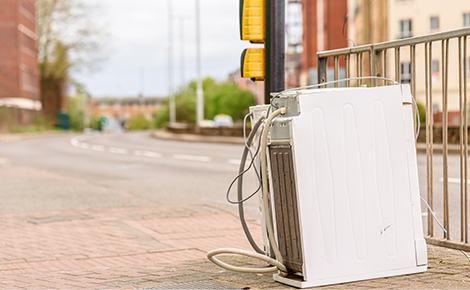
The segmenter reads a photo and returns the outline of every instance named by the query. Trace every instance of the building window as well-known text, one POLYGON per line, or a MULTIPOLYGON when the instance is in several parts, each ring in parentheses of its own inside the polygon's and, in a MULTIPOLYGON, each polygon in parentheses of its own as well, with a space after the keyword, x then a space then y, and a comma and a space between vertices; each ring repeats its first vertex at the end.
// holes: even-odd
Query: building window
POLYGON ((466 27, 470 27, 470 13, 464 13, 463 16, 463 26, 466 27))
POLYGON ((21 72, 20 77, 21 89, 24 91, 32 93, 38 93, 39 91, 36 81, 37 81, 37 77, 35 77, 35 73, 33 69, 26 67, 22 64, 20 67, 21 72))
POLYGON ((411 83, 411 67, 410 62, 402 62, 400 68, 401 66, 401 83, 403 84, 407 84, 411 83))
POLYGON ((412 37, 412 22, 409 18, 408 20, 401 20, 400 23, 400 38, 405 38, 412 37))
POLYGON ((430 18, 430 24, 431 32, 435 32, 439 30, 439 18, 436 16, 434 16, 430 18))

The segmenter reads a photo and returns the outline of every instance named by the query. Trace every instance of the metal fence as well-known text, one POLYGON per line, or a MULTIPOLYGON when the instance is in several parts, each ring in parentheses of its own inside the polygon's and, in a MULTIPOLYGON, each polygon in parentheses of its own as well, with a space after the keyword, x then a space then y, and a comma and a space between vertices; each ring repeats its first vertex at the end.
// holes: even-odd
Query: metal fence
MULTIPOLYGON (((470 245, 468 236, 468 157, 467 82, 470 69, 470 60, 468 56, 467 41, 470 34, 470 27, 446 32, 342 49, 321 52, 317 53, 318 61, 318 83, 327 83, 328 67, 334 67, 334 79, 338 81, 340 66, 345 69, 346 78, 369 76, 385 77, 401 82, 410 83, 412 94, 425 105, 426 117, 425 127, 426 143, 426 158, 425 162, 426 174, 420 172, 420 176, 426 176, 426 183, 421 186, 421 191, 426 193, 428 203, 442 221, 446 231, 441 231, 428 210, 427 221, 424 225, 428 243, 463 250, 470 251, 470 245), (452 185, 449 192, 449 112, 459 117, 454 123, 460 128, 459 143, 450 147, 460 154, 460 159, 455 158, 460 168, 451 168, 453 172, 458 171, 460 175, 459 180, 452 179, 457 185, 452 185), (437 128, 443 128, 438 131, 443 142, 437 143, 433 135, 437 128), (436 111, 442 112, 442 118, 439 123, 435 120, 436 111), (442 162, 440 157, 442 151, 442 162)), ((359 85, 381 86, 386 84, 383 80, 369 79, 366 84, 364 80, 350 80, 345 82, 345 86, 359 85)))

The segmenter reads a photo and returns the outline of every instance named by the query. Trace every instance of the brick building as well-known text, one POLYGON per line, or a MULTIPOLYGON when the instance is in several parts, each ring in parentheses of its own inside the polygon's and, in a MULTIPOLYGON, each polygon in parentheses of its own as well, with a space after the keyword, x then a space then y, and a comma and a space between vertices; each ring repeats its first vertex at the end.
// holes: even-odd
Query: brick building
POLYGON ((257 81, 255 82, 248 78, 242 78, 241 75, 240 69, 239 69, 234 72, 230 74, 229 73, 228 80, 229 81, 235 84, 240 88, 242 89, 251 91, 254 95, 255 96, 256 104, 264 104, 264 82, 262 81, 257 81))
POLYGON ((99 98, 90 98, 88 104, 88 114, 90 118, 97 115, 119 120, 120 122, 129 120, 133 116, 141 114, 145 115, 149 120, 153 118, 155 113, 161 106, 165 97, 101 97, 99 98))
POLYGON ((41 108, 39 82, 39 73, 37 59, 36 11, 36 0, 0 0, 0 109, 2 113, 0 116, 0 130, 5 130, 9 127, 28 124, 32 122, 34 117, 41 108))
MULTIPOLYGON (((303 36, 302 44, 303 50, 301 56, 302 69, 300 79, 301 85, 313 84, 317 83, 317 58, 316 53, 320 51, 343 48, 348 46, 347 39, 347 25, 343 28, 345 24, 345 19, 348 12, 347 0, 302 0, 303 36)), ((340 60, 339 67, 340 65, 339 78, 345 78, 345 65, 344 60, 340 60)), ((333 66, 333 62, 329 62, 328 79, 332 80, 334 75, 333 66)))

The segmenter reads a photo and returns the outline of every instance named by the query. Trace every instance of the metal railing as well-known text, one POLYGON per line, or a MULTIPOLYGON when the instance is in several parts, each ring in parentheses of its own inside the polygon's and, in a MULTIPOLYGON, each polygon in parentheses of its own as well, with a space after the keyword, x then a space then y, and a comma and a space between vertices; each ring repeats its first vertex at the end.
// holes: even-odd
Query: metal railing
MULTIPOLYGON (((470 251, 470 245, 468 237, 468 159, 467 80, 470 60, 467 56, 467 39, 470 34, 470 28, 461 29, 380 43, 327 51, 317 53, 318 61, 318 84, 328 82, 328 63, 334 68, 334 80, 338 80, 341 63, 345 71, 345 78, 360 77, 366 75, 390 78, 402 83, 402 77, 406 75, 407 79, 403 80, 410 83, 412 95, 420 101, 425 102, 426 120, 425 126, 426 142, 426 184, 421 186, 421 192, 425 191, 429 205, 443 221, 444 231, 436 227, 429 209, 427 215, 427 223, 424 224, 428 243, 463 250, 470 251), (448 133, 449 125, 449 101, 452 109, 459 111, 459 145, 451 145, 456 150, 460 152, 459 167, 460 178, 458 182, 453 178, 453 183, 461 183, 458 190, 454 184, 449 192, 449 137, 448 133), (440 106, 442 113, 442 144, 436 144, 434 133, 435 127, 433 114, 436 106, 440 106), (433 170, 435 166, 442 166, 442 179, 436 178, 441 172, 433 170), (435 153, 436 149, 442 149, 442 161, 433 157, 441 153, 435 153), (459 241, 450 237, 460 236, 459 241), (440 94, 440 98, 433 98, 435 94, 440 94), (440 201, 437 197, 443 197, 440 201)), ((367 85, 374 86, 387 85, 381 80, 371 79, 367 85)), ((358 86, 363 85, 363 80, 350 80, 345 82, 348 88, 353 81, 358 86)), ((452 167, 452 171, 457 170, 452 167)))

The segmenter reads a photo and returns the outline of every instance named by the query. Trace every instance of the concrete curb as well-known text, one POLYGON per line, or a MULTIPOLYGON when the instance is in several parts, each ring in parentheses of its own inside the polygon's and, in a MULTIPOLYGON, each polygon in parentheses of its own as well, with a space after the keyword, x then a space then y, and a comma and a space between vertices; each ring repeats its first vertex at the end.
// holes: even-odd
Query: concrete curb
POLYGON ((49 138, 60 137, 68 135, 72 135, 77 134, 76 132, 64 131, 48 131, 46 132, 28 133, 6 134, 0 134, 0 143, 10 143, 28 140, 44 138, 49 138))
POLYGON ((216 143, 239 144, 244 144, 244 137, 220 136, 211 136, 192 134, 180 134, 169 132, 165 130, 157 130, 153 132, 152 131, 151 136, 158 139, 166 140, 170 140, 190 142, 197 142, 216 143))

